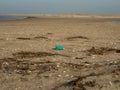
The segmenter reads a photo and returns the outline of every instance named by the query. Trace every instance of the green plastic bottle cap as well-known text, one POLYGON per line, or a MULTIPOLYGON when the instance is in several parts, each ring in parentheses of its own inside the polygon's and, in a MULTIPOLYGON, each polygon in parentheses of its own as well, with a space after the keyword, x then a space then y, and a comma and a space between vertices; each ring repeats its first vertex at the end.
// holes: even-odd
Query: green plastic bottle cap
POLYGON ((55 50, 64 50, 64 46, 61 45, 57 45, 55 48, 55 50))

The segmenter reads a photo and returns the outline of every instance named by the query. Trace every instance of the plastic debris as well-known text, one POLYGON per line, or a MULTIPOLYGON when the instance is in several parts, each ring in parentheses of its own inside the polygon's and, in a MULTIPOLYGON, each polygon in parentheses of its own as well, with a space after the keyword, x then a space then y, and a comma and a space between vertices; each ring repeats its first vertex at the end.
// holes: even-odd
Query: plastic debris
POLYGON ((57 45, 55 48, 55 50, 64 50, 64 46, 61 45, 57 45))

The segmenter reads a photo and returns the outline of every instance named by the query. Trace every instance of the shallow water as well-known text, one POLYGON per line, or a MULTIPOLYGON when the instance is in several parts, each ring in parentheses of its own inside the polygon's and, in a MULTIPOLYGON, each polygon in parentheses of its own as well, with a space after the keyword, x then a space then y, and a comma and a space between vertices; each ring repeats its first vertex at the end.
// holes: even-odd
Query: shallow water
POLYGON ((58 14, 69 13, 73 13, 90 14, 120 14, 120 0, 0 0, 0 14, 42 14, 40 13, 45 14, 58 14))
POLYGON ((115 23, 120 24, 120 21, 115 21, 115 23))
POLYGON ((25 19, 27 17, 19 16, 0 16, 0 20, 16 20, 21 19, 25 19))
POLYGON ((112 23, 119 24, 120 24, 120 20, 115 20, 117 21, 112 21, 112 23))

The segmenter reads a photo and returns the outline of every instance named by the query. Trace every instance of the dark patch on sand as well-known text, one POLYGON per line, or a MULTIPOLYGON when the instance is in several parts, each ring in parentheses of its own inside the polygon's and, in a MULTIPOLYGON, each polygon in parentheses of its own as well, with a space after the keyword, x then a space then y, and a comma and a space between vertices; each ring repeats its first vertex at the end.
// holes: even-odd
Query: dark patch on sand
POLYGON ((57 70, 56 63, 53 63, 49 61, 43 62, 35 62, 24 60, 18 60, 14 58, 2 58, 4 59, 0 59, 0 68, 3 72, 10 73, 15 73, 25 75, 30 75, 28 74, 35 73, 40 74, 45 72, 53 70, 57 70))
POLYGON ((46 33, 46 35, 52 35, 54 33, 46 33))
POLYGON ((31 38, 19 37, 15 39, 24 40, 31 40, 31 38))
MULTIPOLYGON (((68 87, 73 88, 70 90, 88 90, 88 88, 87 87, 100 89, 104 87, 103 84, 104 84, 103 82, 99 82, 97 78, 107 75, 111 75, 112 79, 110 79, 114 84, 118 84, 120 82, 119 78, 113 78, 117 75, 119 77, 120 75, 120 60, 116 60, 118 61, 108 62, 104 62, 98 63, 98 62, 94 64, 89 62, 82 62, 79 64, 69 63, 61 62, 60 64, 60 68, 69 68, 71 70, 75 69, 80 71, 86 69, 92 71, 84 75, 78 75, 74 76, 74 79, 72 79, 68 82, 63 83, 56 86, 51 90, 59 90, 59 88, 64 87, 68 87), (94 72, 95 68, 97 71, 98 72, 94 72), (90 78, 92 79, 87 79, 90 78)), ((38 61, 37 62, 23 59, 24 58, 20 59, 16 58, 16 56, 12 57, 14 58, 6 58, 0 59, 0 70, 1 70, 5 73, 14 73, 19 74, 23 76, 27 75, 36 74, 36 77, 40 77, 38 76, 46 72, 54 72, 59 70, 59 67, 57 67, 57 63, 55 62, 46 61, 42 62, 38 61)), ((44 53, 40 55, 44 55, 43 56, 49 55, 51 56, 53 54, 44 53)), ((23 77, 22 76, 21 80, 26 81, 27 79, 23 77)))
POLYGON ((75 59, 84 59, 86 57, 75 57, 75 59))
POLYGON ((24 51, 20 51, 22 52, 13 53, 13 56, 17 58, 32 58, 43 57, 50 56, 54 56, 58 55, 58 56, 71 57, 69 56, 55 53, 43 52, 34 52, 24 51))
MULTIPOLYGON (((94 64, 85 62, 80 64, 67 63, 63 63, 68 66, 67 67, 71 67, 71 66, 79 70, 87 69, 93 71, 91 72, 90 72, 86 75, 75 76, 76 78, 77 79, 72 79, 71 81, 63 83, 53 88, 52 90, 59 90, 59 88, 64 87, 64 88, 67 87, 74 88, 69 90, 88 90, 88 87, 92 88, 90 89, 94 88, 93 89, 95 88, 100 89, 104 87, 104 82, 100 81, 102 82, 99 82, 98 78, 101 77, 108 75, 112 75, 111 76, 112 79, 107 80, 110 81, 108 80, 113 80, 112 82, 116 84, 120 82, 119 75, 120 77, 120 61, 118 60, 119 61, 111 62, 106 62, 96 63, 94 64), (116 76, 117 74, 118 78, 114 78, 114 76, 116 76), (96 67, 97 72, 94 72, 94 71, 96 67), (86 63, 87 65, 88 67, 86 67, 86 63), (99 69, 102 68, 102 70, 99 69), (89 66, 88 65, 89 63, 89 66)), ((67 66, 63 66, 65 67, 67 66)))
POLYGON ((49 39, 47 37, 41 36, 37 36, 32 39, 49 39))
POLYGON ((87 52, 87 55, 90 55, 88 56, 93 55, 102 55, 112 53, 120 53, 120 49, 115 49, 106 47, 102 47, 98 48, 93 47, 85 52, 87 52))
POLYGON ((88 39, 86 40, 90 39, 84 36, 75 36, 73 37, 68 37, 67 40, 71 40, 80 39, 88 39))
POLYGON ((2 38, 0 38, 0 40, 5 40, 2 38))
POLYGON ((29 38, 23 37, 19 37, 15 39, 24 40, 40 40, 38 39, 48 40, 48 38, 44 36, 37 36, 35 37, 29 38))
POLYGON ((87 90, 86 87, 95 87, 97 85, 95 80, 87 81, 84 82, 83 80, 89 77, 95 76, 99 76, 104 74, 102 73, 97 73, 99 74, 94 73, 90 73, 90 74, 85 76, 81 76, 77 77, 77 79, 72 80, 66 83, 60 84, 62 85, 57 86, 51 90, 59 90, 57 89, 63 86, 66 87, 66 86, 71 87, 73 87, 73 90, 87 90))

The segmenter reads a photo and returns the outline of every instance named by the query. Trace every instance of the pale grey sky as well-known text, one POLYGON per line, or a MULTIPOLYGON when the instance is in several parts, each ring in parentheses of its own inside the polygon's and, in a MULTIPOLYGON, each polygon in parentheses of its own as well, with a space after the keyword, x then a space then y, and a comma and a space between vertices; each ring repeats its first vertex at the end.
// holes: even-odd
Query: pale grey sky
POLYGON ((120 14, 120 0, 0 0, 0 14, 14 14, 12 13, 17 14, 15 13, 21 14, 25 14, 23 13, 30 14, 34 13, 37 14, 41 13, 46 14, 51 14, 68 13, 74 13, 91 14, 120 14))

